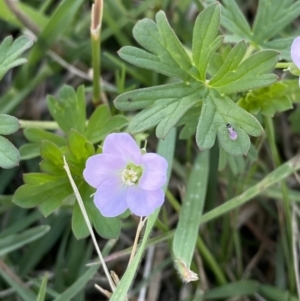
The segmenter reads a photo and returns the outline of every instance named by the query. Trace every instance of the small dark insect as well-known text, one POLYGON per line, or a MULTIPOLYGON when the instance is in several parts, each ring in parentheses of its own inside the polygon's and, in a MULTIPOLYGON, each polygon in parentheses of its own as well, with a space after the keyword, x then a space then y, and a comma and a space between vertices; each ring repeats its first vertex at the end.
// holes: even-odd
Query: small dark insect
POLYGON ((128 102, 132 102, 132 98, 128 98, 127 100, 128 102))
POLYGON ((229 135, 230 139, 232 140, 236 140, 238 135, 237 134, 237 133, 233 128, 231 125, 232 124, 227 123, 226 125, 229 135))

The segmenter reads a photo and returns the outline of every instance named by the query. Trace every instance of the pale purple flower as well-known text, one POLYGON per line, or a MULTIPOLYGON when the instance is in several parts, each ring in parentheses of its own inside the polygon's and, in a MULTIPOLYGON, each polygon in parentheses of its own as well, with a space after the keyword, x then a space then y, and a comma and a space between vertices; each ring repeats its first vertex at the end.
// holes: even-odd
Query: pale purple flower
MULTIPOLYGON (((291 56, 293 63, 298 67, 296 68, 300 69, 300 37, 296 37, 298 38, 295 38, 291 46, 291 56)), ((300 84, 300 76, 299 78, 299 86, 300 84)))
POLYGON ((142 153, 135 141, 128 133, 114 133, 107 136, 103 145, 103 153, 91 157, 87 160, 85 169, 83 175, 87 183, 97 189, 94 198, 94 203, 103 216, 110 217, 118 216, 129 208, 131 212, 138 216, 149 216, 154 210, 162 205, 164 201, 164 192, 162 188, 167 179, 167 163, 166 159, 154 153, 142 153))
POLYGON ((291 55, 293 63, 300 69, 300 37, 296 37, 298 38, 295 38, 291 46, 291 55))

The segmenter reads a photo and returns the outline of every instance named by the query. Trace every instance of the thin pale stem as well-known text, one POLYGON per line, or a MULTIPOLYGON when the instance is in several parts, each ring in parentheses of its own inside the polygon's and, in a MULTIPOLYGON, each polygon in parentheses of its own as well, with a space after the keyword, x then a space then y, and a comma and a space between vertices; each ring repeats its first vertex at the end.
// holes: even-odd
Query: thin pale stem
POLYGON ((52 130, 56 130, 60 128, 58 124, 56 122, 50 121, 41 121, 23 120, 19 120, 20 126, 22 128, 38 128, 52 130))
POLYGON ((90 221, 83 202, 79 192, 75 183, 73 179, 68 165, 64 156, 63 158, 64 162, 64 170, 65 168, 67 174, 73 190, 79 205, 89 231, 95 248, 99 258, 104 270, 106 276, 110 285, 112 291, 114 292, 115 290, 115 286, 113 282, 109 272, 102 255, 92 228, 90 221))
POLYGON ((144 226, 147 219, 147 217, 144 218, 140 217, 140 222, 139 222, 135 238, 134 243, 132 249, 132 250, 128 264, 128 266, 129 266, 133 259, 136 253, 138 242, 140 235, 141 232, 144 226))
POLYGON ((275 66, 275 68, 282 69, 288 69, 291 64, 291 62, 280 62, 282 63, 277 63, 275 66))

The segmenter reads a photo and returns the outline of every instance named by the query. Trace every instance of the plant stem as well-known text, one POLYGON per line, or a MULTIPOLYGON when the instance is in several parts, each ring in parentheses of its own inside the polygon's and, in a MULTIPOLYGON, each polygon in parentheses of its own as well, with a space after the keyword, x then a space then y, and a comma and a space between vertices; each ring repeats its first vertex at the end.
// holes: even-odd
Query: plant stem
POLYGON ((275 66, 275 68, 282 69, 288 69, 291 64, 290 62, 280 62, 282 63, 277 63, 275 66))
POLYGON ((144 220, 141 216, 138 226, 134 242, 132 249, 132 250, 128 264, 128 266, 129 266, 133 259, 137 249, 138 241, 138 240, 140 236, 140 234, 144 226, 146 221, 147 221, 147 217, 144 218, 144 220))
POLYGON ((72 187, 75 195, 88 228, 94 245, 99 258, 104 270, 106 276, 110 285, 112 292, 116 291, 115 290, 115 286, 113 282, 107 267, 104 260, 96 239, 96 238, 87 213, 83 202, 79 192, 75 183, 73 179, 68 165, 66 161, 65 156, 63 156, 64 164, 64 169, 65 169, 72 187))
POLYGON ((100 75, 101 63, 100 59, 101 47, 101 30, 103 11, 103 0, 96 0, 92 7, 91 24, 90 32, 91 34, 92 59, 93 75, 93 103, 96 105, 100 103, 101 95, 100 75))
POLYGON ((25 120, 19 120, 20 126, 22 128, 38 128, 52 130, 56 130, 60 128, 58 124, 56 122, 52 121, 43 121, 25 120))

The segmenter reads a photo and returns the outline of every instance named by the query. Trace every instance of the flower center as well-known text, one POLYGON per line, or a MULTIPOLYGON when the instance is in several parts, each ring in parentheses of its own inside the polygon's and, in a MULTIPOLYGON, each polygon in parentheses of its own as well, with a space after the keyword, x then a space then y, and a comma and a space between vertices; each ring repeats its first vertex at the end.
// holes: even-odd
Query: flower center
POLYGON ((137 184, 142 174, 142 168, 131 163, 129 163, 126 167, 121 173, 122 180, 126 185, 131 186, 137 184))

